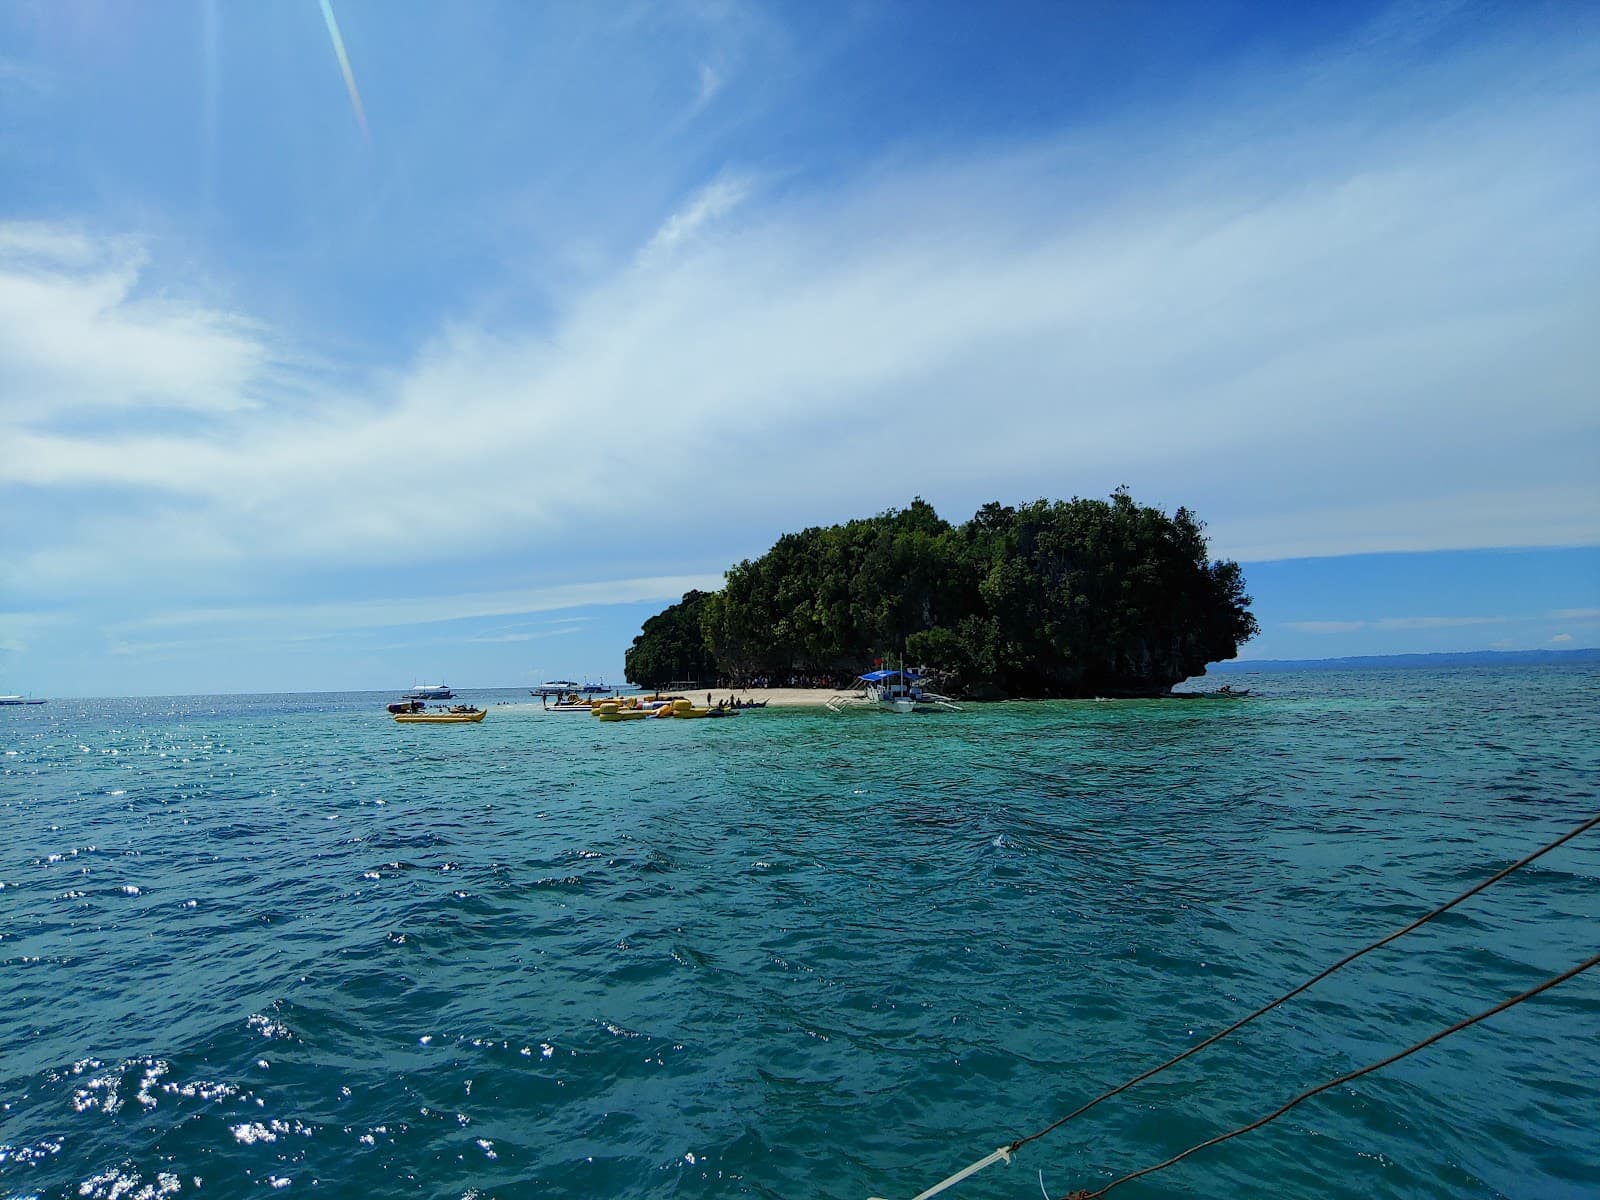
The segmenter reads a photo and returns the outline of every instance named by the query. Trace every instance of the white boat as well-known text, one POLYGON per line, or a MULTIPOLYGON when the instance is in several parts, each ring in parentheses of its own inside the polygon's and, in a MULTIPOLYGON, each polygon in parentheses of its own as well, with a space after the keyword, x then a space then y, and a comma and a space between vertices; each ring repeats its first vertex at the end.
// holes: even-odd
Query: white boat
POLYGON ((14 694, 12 695, 0 695, 0 705, 12 706, 23 705, 41 705, 47 703, 46 699, 40 698, 32 698, 14 694))
POLYGON ((455 694, 447 684, 441 683, 436 685, 417 684, 404 694, 404 698, 426 700, 443 700, 453 698, 455 694))
POLYGON ((827 706, 834 711, 841 711, 853 701, 863 701, 882 710, 901 714, 933 710, 961 711, 949 698, 924 688, 921 683, 922 676, 919 671, 902 669, 881 669, 858 676, 855 683, 862 690, 854 696, 837 696, 827 702, 827 706))
POLYGON ((575 681, 567 680, 552 680, 544 683, 530 690, 530 695, 542 697, 557 697, 579 693, 582 689, 580 684, 575 681))
POLYGON ((583 694, 596 695, 602 695, 607 694, 613 690, 603 680, 597 683, 585 681, 580 690, 583 694))

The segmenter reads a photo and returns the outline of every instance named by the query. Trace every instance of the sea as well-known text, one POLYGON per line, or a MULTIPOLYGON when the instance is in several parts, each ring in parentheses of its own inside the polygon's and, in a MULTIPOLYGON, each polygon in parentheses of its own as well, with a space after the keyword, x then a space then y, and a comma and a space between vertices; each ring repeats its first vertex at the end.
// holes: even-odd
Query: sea
MULTIPOLYGON (((482 725, 418 727, 389 720, 383 693, 70 700, 0 711, 0 1195, 7 1197, 824 1197, 903 1200, 1173 1054, 1600 812, 1600 667, 1582 666, 1228 673, 1244 700, 1003 703, 923 715, 770 709, 724 720, 617 723, 540 712, 524 693, 465 693, 489 711, 482 725)), ((948 1199, 1063 1197, 1161 1161, 1528 988, 1600 950, 1600 829, 1594 829, 1184 1062, 1093 1109, 944 1193, 948 1199)), ((1600 969, 1293 1108, 1279 1120, 1111 1192, 1120 1199, 1600 1197, 1600 969)))

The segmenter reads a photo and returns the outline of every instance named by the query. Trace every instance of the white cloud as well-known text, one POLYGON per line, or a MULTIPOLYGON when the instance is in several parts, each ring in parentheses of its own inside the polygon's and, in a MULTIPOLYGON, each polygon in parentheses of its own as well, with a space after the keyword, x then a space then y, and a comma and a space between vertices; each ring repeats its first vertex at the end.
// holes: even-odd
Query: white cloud
POLYGON ((1567 633, 1561 633, 1553 636, 1549 639, 1551 643, 1560 644, 1569 643, 1574 640, 1572 635, 1567 633))
POLYGON ((695 108, 702 108, 711 101, 721 89, 724 82, 719 72, 710 64, 703 63, 699 66, 698 79, 699 87, 695 108))
POLYGON ((1285 622, 1286 627, 1302 632, 1316 634, 1343 634, 1369 630, 1388 631, 1412 631, 1502 624, 1512 618, 1494 616, 1409 616, 1373 619, 1343 620, 1312 620, 1285 622))
POLYGON ((711 590, 721 586, 721 576, 688 575, 594 581, 526 589, 439 595, 408 595, 337 603, 253 605, 165 611, 126 624, 124 631, 155 628, 228 626, 316 628, 329 631, 408 626, 505 615, 549 612, 590 606, 678 600, 689 589, 711 590))
POLYGON ((59 266, 82 267, 92 265, 102 254, 102 244, 79 229, 59 226, 46 222, 12 222, 0 225, 0 265, 38 264, 59 266))
POLYGON ((272 358, 254 321, 218 309, 157 294, 135 292, 147 263, 146 251, 126 238, 94 239, 79 229, 34 223, 0 224, 0 405, 0 416, 18 424, 37 424, 75 411, 119 409, 233 410, 252 404, 251 385, 265 382, 272 358))
POLYGON ((661 225, 647 246, 642 256, 646 261, 675 247, 691 238, 705 227, 711 225, 735 209, 748 195, 750 185, 747 180, 725 176, 715 180, 700 190, 681 208, 670 215, 661 225))
POLYGON ((1381 630, 1420 630, 1464 627, 1504 623, 1508 618, 1497 616, 1416 616, 1383 618, 1372 622, 1373 628, 1381 630))
POLYGON ((501 643, 517 643, 564 636, 573 636, 581 630, 579 626, 569 626, 563 628, 538 632, 506 633, 471 637, 465 640, 474 643, 496 644, 501 643))
POLYGON ((1286 622, 1286 627, 1302 632, 1316 634, 1337 634, 1361 631, 1368 627, 1368 622, 1361 620, 1311 620, 1286 622))
POLYGON ((11 653, 22 653, 28 650, 32 642, 42 634, 66 624, 69 619, 65 613, 55 612, 0 611, 0 652, 11 653))
MULTIPOLYGON (((241 572, 432 564, 571 543, 603 560, 657 546, 670 562, 686 542, 758 551, 774 531, 929 496, 959 518, 961 503, 1102 492, 1125 481, 1142 500, 1191 505, 1210 521, 1217 551, 1248 559, 1377 550, 1599 543, 1592 303, 1599 228, 1591 139, 1596 87, 1556 53, 1528 77, 1520 61, 1456 63, 1407 76, 1428 103, 1334 68, 1301 93, 1190 124, 1180 113, 996 153, 883 167, 848 186, 757 198, 747 177, 725 172, 669 214, 630 266, 568 301, 548 325, 447 328, 409 362, 321 405, 285 403, 276 364, 291 356, 260 323, 215 304, 151 293, 138 249, 73 230, 13 226, 0 242, 0 407, 13 427, 0 446, 0 482, 30 489, 35 517, 6 547, 0 584, 38 597, 80 596, 114 578, 142 597, 216 595, 241 572), (185 411, 190 423, 84 429, 58 419, 77 411, 185 411), (110 502, 56 512, 36 498, 93 495, 110 502)), ((406 600, 300 608, 305 622, 398 621, 406 600)))

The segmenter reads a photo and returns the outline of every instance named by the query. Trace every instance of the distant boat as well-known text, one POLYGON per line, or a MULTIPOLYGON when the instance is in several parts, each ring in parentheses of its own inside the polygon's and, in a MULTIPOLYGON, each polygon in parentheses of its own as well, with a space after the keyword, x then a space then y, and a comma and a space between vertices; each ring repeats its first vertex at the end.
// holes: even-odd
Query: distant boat
POLYGON ((578 693, 587 689, 575 681, 567 680, 551 680, 529 690, 531 695, 540 697, 561 696, 578 693))
POLYGON ((0 705, 12 706, 23 705, 41 705, 48 702, 45 698, 31 698, 19 695, 0 695, 0 705))
POLYGON ((613 690, 603 681, 596 683, 586 681, 580 689, 582 693, 591 695, 606 694, 613 690))
POLYGON ((405 694, 405 698, 412 699, 435 700, 443 700, 453 698, 455 694, 447 684, 441 683, 437 685, 416 684, 405 694))

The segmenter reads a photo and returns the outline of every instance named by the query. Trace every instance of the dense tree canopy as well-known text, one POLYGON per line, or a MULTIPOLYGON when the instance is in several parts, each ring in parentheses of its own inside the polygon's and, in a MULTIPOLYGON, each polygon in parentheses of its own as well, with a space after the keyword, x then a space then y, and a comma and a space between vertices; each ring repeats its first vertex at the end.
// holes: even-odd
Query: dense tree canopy
POLYGON ((647 623, 628 658, 628 678, 651 683, 663 647, 671 646, 670 661, 687 662, 697 648, 718 676, 735 681, 802 673, 857 673, 878 657, 924 665, 939 674, 947 687, 973 696, 1158 694, 1214 661, 1230 658, 1257 630, 1237 563, 1210 561, 1201 523, 1184 507, 1169 516, 1118 491, 1108 500, 1039 501, 1016 508, 990 503, 963 526, 951 526, 923 501, 870 518, 783 536, 765 555, 732 567, 719 594, 694 593, 647 623), (699 619, 700 643, 686 620, 692 596, 699 619))
POLYGON ((641 632, 625 655, 625 674, 629 681, 648 686, 660 686, 679 681, 707 681, 717 678, 717 668, 702 631, 702 615, 709 593, 691 590, 677 603, 645 621, 641 632))

